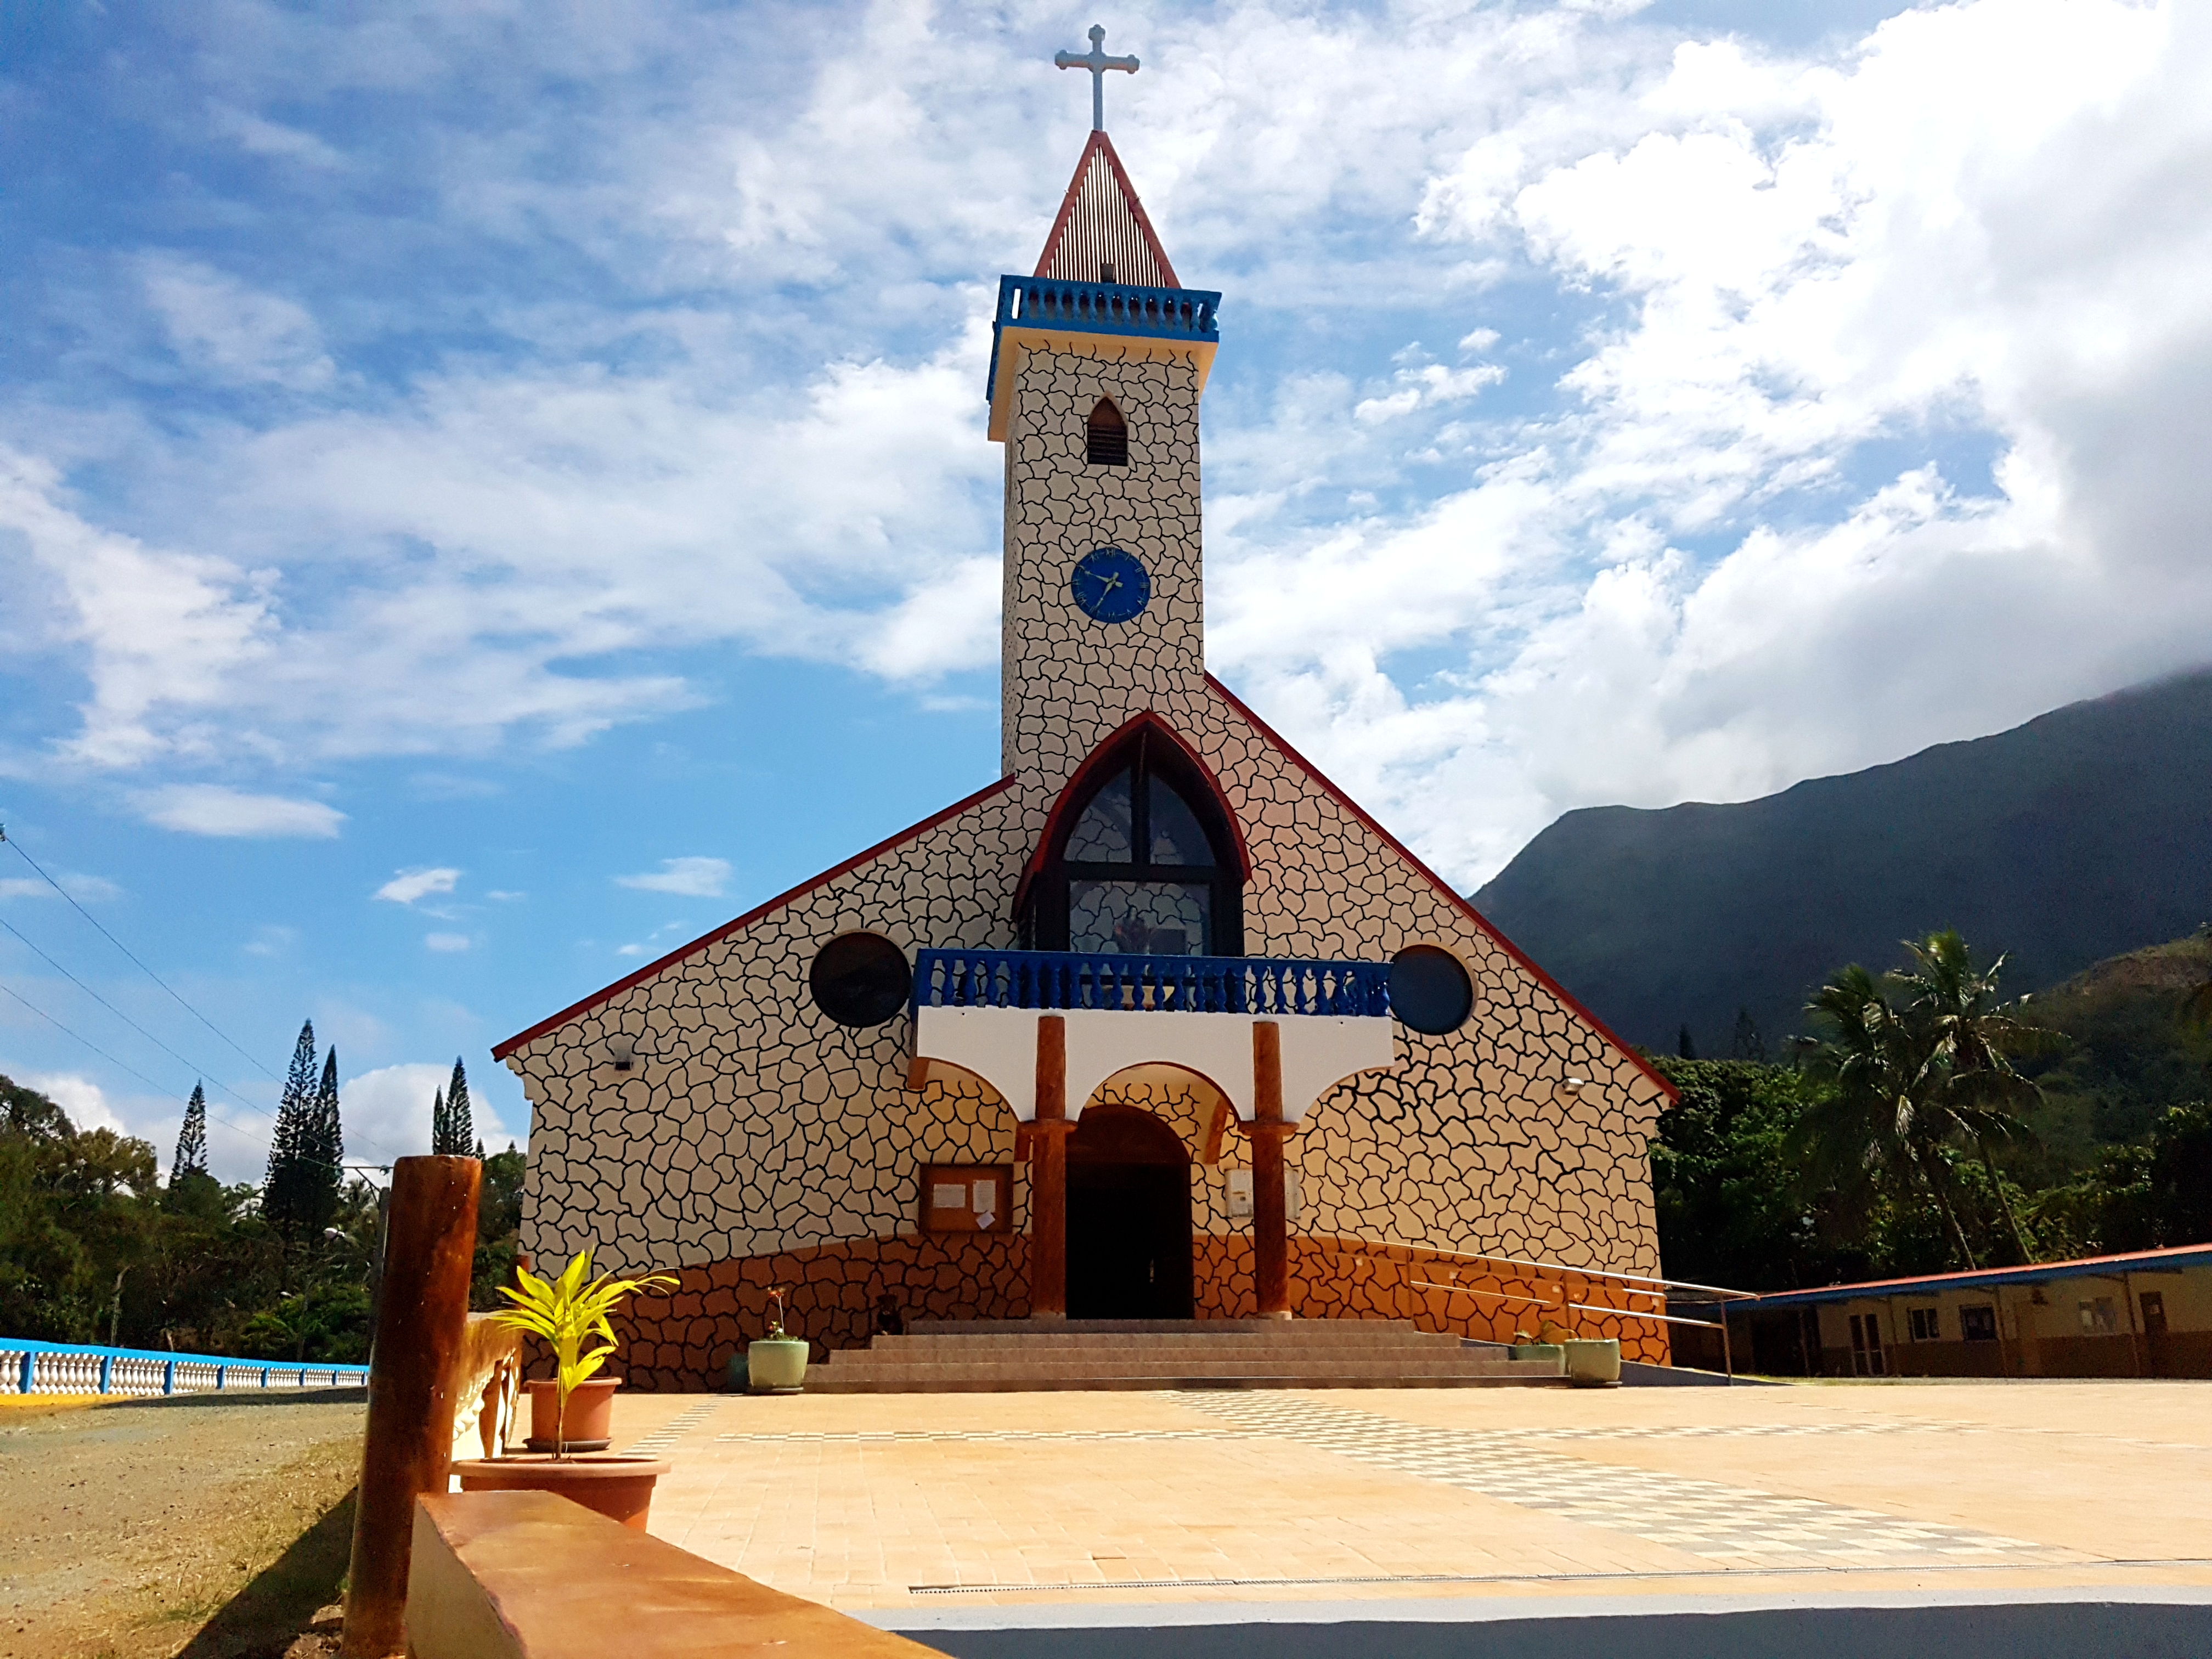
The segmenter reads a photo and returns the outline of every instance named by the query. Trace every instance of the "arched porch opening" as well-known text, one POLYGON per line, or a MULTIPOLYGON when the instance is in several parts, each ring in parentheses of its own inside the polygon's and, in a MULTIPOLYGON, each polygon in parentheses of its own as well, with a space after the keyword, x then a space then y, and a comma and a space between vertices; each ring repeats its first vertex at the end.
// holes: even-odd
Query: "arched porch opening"
POLYGON ((1066 1138, 1066 1313, 1071 1318, 1188 1320, 1193 1313, 1193 1237, 1190 1154, 1180 1136, 1167 1123, 1139 1106, 1098 1102, 1093 1097, 1066 1138))

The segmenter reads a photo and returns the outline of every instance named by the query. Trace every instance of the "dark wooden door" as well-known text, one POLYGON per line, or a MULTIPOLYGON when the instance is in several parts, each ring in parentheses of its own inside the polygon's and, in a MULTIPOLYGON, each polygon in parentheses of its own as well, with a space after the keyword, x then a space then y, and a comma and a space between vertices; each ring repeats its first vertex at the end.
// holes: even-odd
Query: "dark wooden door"
POLYGON ((1150 1113, 1127 1108, 1091 1107, 1067 1140, 1067 1312, 1073 1318, 1185 1319, 1192 1316, 1192 1244, 1189 1158, 1178 1136, 1150 1113))

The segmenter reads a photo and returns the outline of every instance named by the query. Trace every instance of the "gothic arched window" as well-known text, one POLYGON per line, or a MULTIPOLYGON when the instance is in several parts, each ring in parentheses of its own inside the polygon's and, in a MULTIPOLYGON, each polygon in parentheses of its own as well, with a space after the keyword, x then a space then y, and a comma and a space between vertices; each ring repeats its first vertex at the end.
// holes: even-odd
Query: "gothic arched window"
POLYGON ((1045 853, 1020 919, 1022 936, 1029 947, 1112 955, 1242 955, 1242 864, 1226 813, 1211 781, 1172 738, 1142 727, 1086 770, 1076 786, 1081 792, 1056 813, 1045 853))
POLYGON ((1088 417, 1086 434, 1086 457, 1089 465, 1125 466, 1128 465, 1128 439, 1126 421, 1111 398, 1101 398, 1088 417))

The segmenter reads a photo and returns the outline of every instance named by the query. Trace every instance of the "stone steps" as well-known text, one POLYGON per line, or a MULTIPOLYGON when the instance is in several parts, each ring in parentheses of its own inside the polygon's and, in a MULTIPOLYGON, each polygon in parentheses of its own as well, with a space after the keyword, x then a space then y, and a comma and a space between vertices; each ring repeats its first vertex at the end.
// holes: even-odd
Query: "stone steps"
POLYGON ((1467 1344, 1449 1334, 1422 1332, 1399 1321, 1194 1321, 919 1322, 907 1335, 877 1337, 867 1350, 841 1350, 807 1374, 809 1393, 968 1392, 1084 1389, 1565 1386, 1557 1367, 1510 1361, 1494 1346, 1467 1344))

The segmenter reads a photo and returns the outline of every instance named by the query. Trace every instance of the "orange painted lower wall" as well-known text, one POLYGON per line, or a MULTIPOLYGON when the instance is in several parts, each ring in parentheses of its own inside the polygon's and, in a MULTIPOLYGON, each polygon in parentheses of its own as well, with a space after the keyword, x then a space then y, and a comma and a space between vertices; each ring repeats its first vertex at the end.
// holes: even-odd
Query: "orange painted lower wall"
MULTIPOLYGON (((1028 1314, 1028 1237, 1005 1232, 880 1238, 680 1269, 677 1291, 634 1297, 614 1319, 627 1386, 646 1391, 701 1391, 723 1388, 728 1359, 769 1328, 771 1288, 786 1285, 786 1329, 811 1340, 817 1363, 832 1349, 865 1346, 875 1330, 878 1301, 890 1297, 904 1320, 1022 1318, 1028 1314)), ((1403 1319, 1422 1329, 1508 1343, 1560 1301, 1630 1309, 1644 1304, 1610 1281, 1562 1272, 1475 1265, 1417 1249, 1325 1237, 1290 1240, 1291 1306, 1303 1319, 1403 1319)), ((1248 1317, 1257 1312, 1249 1237, 1201 1236, 1194 1240, 1194 1311, 1198 1319, 1248 1317)), ((1619 1338, 1624 1358, 1662 1365, 1671 1362, 1665 1325, 1606 1314, 1556 1314, 1579 1336, 1619 1338)))
MULTIPOLYGON (((1476 1340, 1510 1343, 1519 1330, 1535 1332, 1547 1308, 1577 1336, 1619 1339, 1625 1359, 1657 1364, 1671 1364, 1668 1326, 1621 1316, 1557 1311, 1561 1300, 1592 1306, 1660 1309, 1656 1301, 1626 1293, 1613 1281, 1561 1272, 1473 1264, 1446 1255, 1352 1239, 1293 1237, 1290 1241, 1291 1305, 1298 1318, 1403 1319, 1425 1330, 1452 1333, 1476 1340)), ((1231 1235, 1195 1240, 1194 1311, 1199 1318, 1249 1317, 1256 1312, 1252 1243, 1249 1237, 1231 1235)))
POLYGON ((729 1261, 678 1271, 676 1291, 634 1297, 615 1317, 622 1369, 629 1387, 652 1391, 700 1391, 722 1388, 728 1358, 769 1328, 771 1288, 785 1285, 785 1328, 811 1341, 817 1363, 830 1349, 866 1346, 875 1329, 878 1302, 889 1295, 905 1319, 994 1319, 1027 1316, 1029 1241, 1024 1234, 940 1234, 874 1240, 729 1261))

